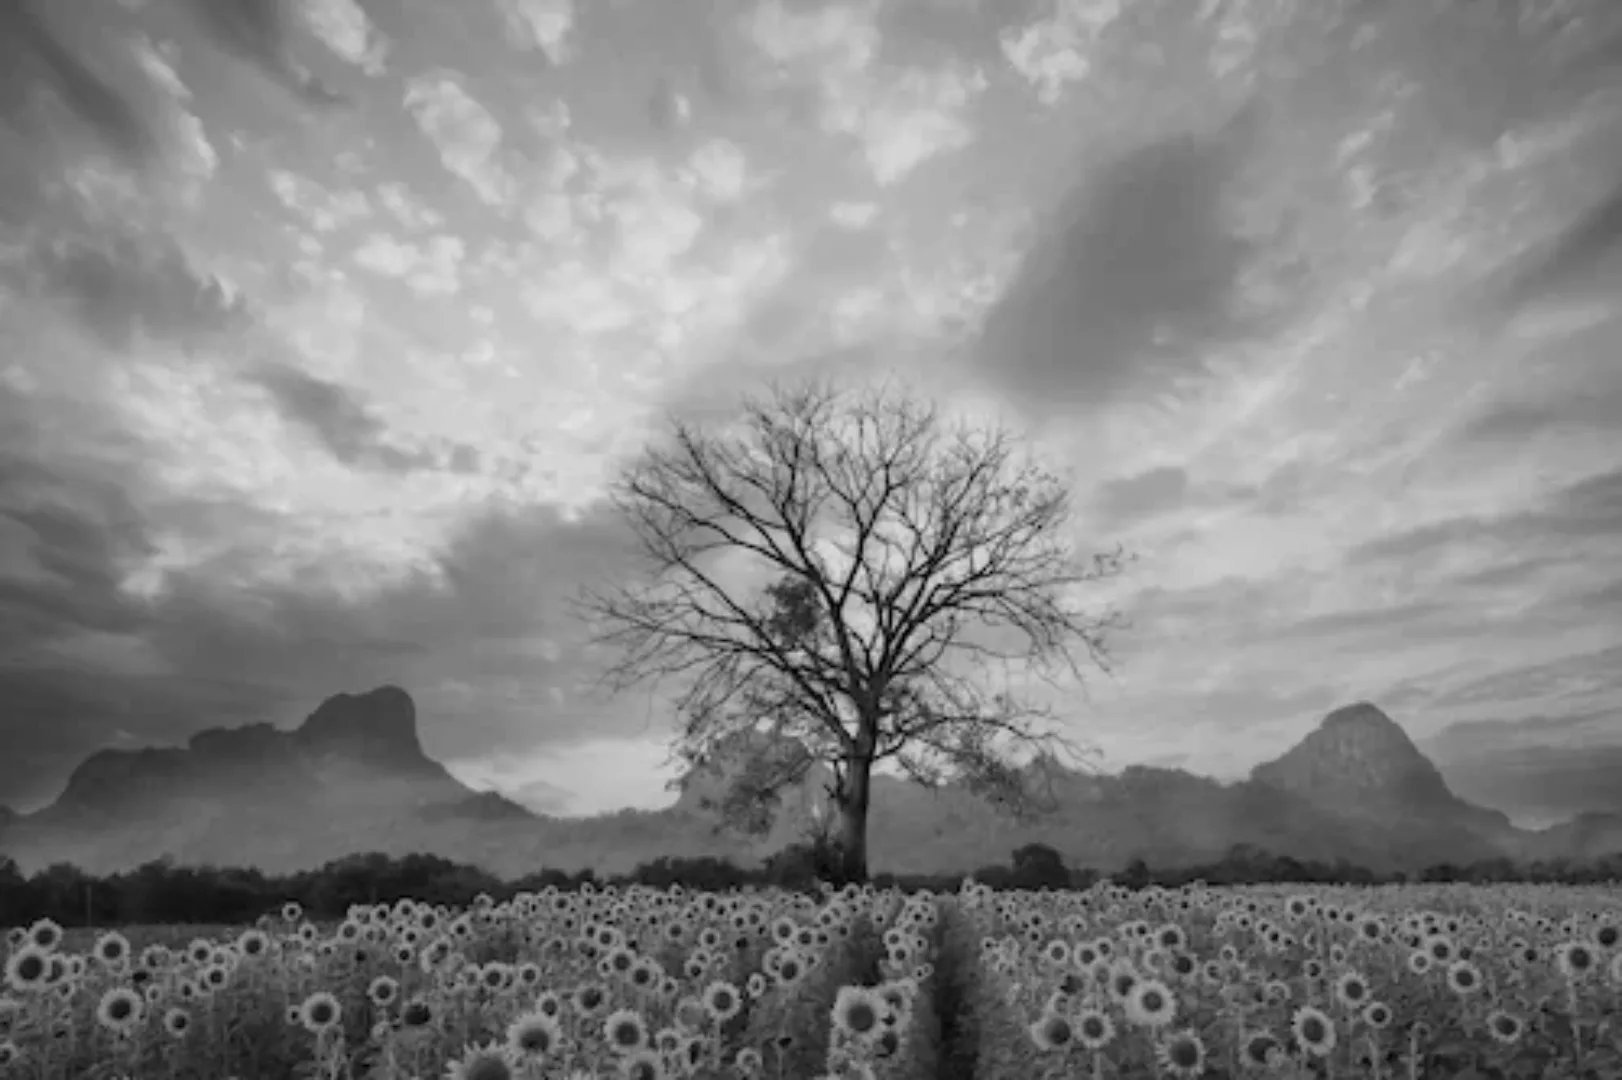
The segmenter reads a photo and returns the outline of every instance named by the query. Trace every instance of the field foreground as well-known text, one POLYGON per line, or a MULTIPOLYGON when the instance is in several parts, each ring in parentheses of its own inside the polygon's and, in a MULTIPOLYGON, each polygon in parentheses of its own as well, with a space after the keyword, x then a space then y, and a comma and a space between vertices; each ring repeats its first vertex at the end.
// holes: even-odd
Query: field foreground
POLYGON ((342 924, 318 928, 293 906, 249 930, 145 927, 77 939, 47 921, 9 932, 0 1009, 0 1076, 280 1080, 290 1077, 486 1080, 617 1077, 937 1080, 1024 1080, 1039 1077, 1622 1077, 1622 899, 1613 890, 1530 887, 1281 888, 1005 893, 969 886, 954 896, 848 889, 817 900, 784 891, 721 895, 633 888, 533 893, 459 912, 410 902, 354 909, 342 924))

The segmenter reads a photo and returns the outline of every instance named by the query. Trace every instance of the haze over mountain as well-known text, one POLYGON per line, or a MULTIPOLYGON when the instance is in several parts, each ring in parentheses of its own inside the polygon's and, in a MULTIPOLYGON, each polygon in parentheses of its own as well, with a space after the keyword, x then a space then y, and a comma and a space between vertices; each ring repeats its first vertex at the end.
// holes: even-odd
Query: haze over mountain
MULTIPOLYGON (((1565 818, 1598 797, 1614 755, 1573 724, 1622 710, 1622 66, 1622 2, 1152 0, 1091 4, 1037 0, 118 0, 0 0, 0 805, 31 811, 51 803, 83 761, 102 747, 182 746, 201 731, 263 722, 289 730, 336 687, 409 686, 423 752, 466 786, 567 815, 666 806, 667 694, 601 694, 601 662, 566 603, 582 585, 631 574, 626 528, 604 504, 605 479, 656 432, 659 415, 726 419, 738 393, 777 377, 902 378, 958 417, 1007 419, 1074 487, 1077 548, 1138 553, 1130 573, 1087 599, 1125 612, 1114 674, 1047 699, 1111 770, 1153 762, 1231 781, 1295 744, 1332 708, 1365 698, 1398 715, 1422 746, 1453 724, 1550 718, 1533 750, 1486 754, 1445 739, 1430 754, 1453 789, 1530 822, 1565 818)), ((1109 783, 1165 785, 1200 806, 1210 785, 1152 768, 1109 783)))
MULTIPOLYGON (((0 825, 0 850, 31 869, 63 859, 100 873, 129 868, 156 857, 296 871, 356 851, 434 852, 514 876, 545 867, 623 870, 661 855, 719 854, 747 862, 802 838, 825 804, 820 771, 786 794, 767 834, 753 838, 714 829, 724 812, 716 803, 741 759, 724 759, 689 772, 673 805, 663 810, 583 819, 542 818, 495 793, 474 793, 421 752, 413 700, 399 687, 382 687, 364 694, 331 697, 293 731, 262 725, 200 733, 184 749, 99 751, 76 768, 62 797, 38 812, 0 825)), ((1502 813, 1460 800, 1397 724, 1370 703, 1360 703, 1332 712, 1301 742, 1232 786, 1179 770, 1134 766, 1115 776, 1072 771, 1049 760, 1032 763, 1029 780, 1046 805, 1046 815, 1029 824, 996 814, 974 795, 949 787, 935 793, 889 775, 877 778, 873 796, 872 847, 875 869, 915 872, 966 871, 1005 860, 1012 850, 1034 839, 1051 844, 1074 865, 1114 870, 1136 856, 1160 868, 1217 859, 1238 843, 1326 863, 1339 859, 1380 870, 1491 858, 1589 858, 1622 850, 1622 815, 1597 815, 1543 833, 1517 830, 1502 813)))
POLYGON ((1567 718, 1484 721, 1451 725, 1419 745, 1445 771, 1451 787, 1463 797, 1501 809, 1522 826, 1538 827, 1562 821, 1584 812, 1622 814, 1622 711, 1609 710, 1567 718))

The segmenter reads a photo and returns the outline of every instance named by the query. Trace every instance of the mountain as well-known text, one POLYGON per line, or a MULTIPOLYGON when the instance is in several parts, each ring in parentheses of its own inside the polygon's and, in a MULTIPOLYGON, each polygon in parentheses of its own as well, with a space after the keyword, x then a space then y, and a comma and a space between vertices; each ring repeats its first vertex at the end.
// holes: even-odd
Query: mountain
POLYGON ((1521 721, 1477 721, 1451 725, 1422 744, 1423 751, 1436 763, 1454 790, 1472 801, 1501 810, 1520 826, 1542 828, 1589 813, 1622 815, 1622 711, 1610 710, 1560 718, 1534 718, 1521 721))
MULTIPOLYGON (((79 765, 59 800, 34 814, 0 818, 0 850, 29 869, 65 859, 96 873, 128 868, 165 855, 184 863, 250 864, 275 873, 312 867, 342 855, 364 851, 437 853, 513 876, 547 867, 619 872, 661 855, 721 855, 746 863, 799 838, 826 808, 825 768, 815 767, 784 797, 761 837, 718 832, 729 789, 760 767, 792 763, 796 747, 752 733, 689 771, 671 808, 566 820, 535 813, 497 793, 472 791, 424 754, 418 739, 415 707, 405 690, 384 688, 327 699, 294 731, 263 725, 203 731, 178 750, 98 751, 79 765)), ((1496 857, 1581 859, 1622 850, 1622 816, 1594 811, 1537 832, 1515 828, 1504 813, 1462 799, 1400 727, 1372 704, 1360 703, 1331 713, 1297 745, 1233 785, 1177 769, 1133 766, 1114 776, 1074 770, 1048 760, 1029 766, 1026 780, 1040 788, 1048 813, 1027 823, 999 814, 973 794, 951 784, 935 792, 884 774, 873 782, 870 854, 875 869, 909 872, 957 871, 1005 861, 1012 850, 1032 840, 1050 844, 1073 865, 1113 870, 1138 857, 1157 867, 1216 860, 1239 843, 1303 859, 1350 862, 1381 870, 1496 857)))
MULTIPOLYGON (((17 815, 0 826, 0 849, 26 867, 66 860, 98 873, 125 868, 167 855, 185 864, 250 864, 272 872, 299 870, 358 851, 432 852, 516 875, 546 865, 589 865, 611 835, 648 828, 624 819, 580 825, 541 818, 498 793, 472 791, 425 755, 418 737, 415 705, 405 690, 387 685, 363 694, 339 694, 326 700, 294 731, 263 724, 198 732, 183 749, 101 750, 82 761, 55 802, 32 815, 17 815)), ((700 824, 661 820, 659 833, 703 848, 708 830, 700 824)))

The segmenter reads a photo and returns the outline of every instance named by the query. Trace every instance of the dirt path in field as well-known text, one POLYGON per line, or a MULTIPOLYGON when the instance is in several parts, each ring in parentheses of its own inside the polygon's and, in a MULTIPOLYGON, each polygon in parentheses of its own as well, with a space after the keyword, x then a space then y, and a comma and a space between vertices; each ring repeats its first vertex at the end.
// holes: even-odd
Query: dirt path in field
MULTIPOLYGON (((950 950, 937 949, 933 1005, 940 1027, 940 1052, 937 1074, 940 1080, 975 1080, 978 1052, 978 1033, 966 1006, 968 975, 961 958, 950 950)), ((942 933, 961 917, 952 904, 944 904, 938 934, 942 933)))

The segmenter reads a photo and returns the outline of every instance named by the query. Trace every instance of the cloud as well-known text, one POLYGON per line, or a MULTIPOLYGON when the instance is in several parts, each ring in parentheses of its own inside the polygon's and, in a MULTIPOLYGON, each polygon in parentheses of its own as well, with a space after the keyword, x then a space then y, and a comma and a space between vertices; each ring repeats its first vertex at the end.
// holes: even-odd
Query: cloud
POLYGON ((354 257, 357 264, 379 275, 402 280, 418 296, 424 298, 454 296, 461 291, 460 269, 465 253, 465 245, 459 237, 445 234, 436 235, 425 244, 409 244, 388 233, 373 233, 356 249, 354 257))
MULTIPOLYGON (((375 211, 367 192, 352 189, 335 192, 306 176, 284 169, 271 169, 267 175, 271 190, 285 207, 301 215, 316 233, 325 234, 369 221, 375 211)), ((379 191, 379 197, 384 198, 386 193, 379 191)), ((390 188, 389 194, 399 195, 390 188)))
POLYGON ((388 45, 375 30, 362 7, 354 0, 301 0, 299 14, 312 33, 336 54, 374 78, 384 73, 388 45))
POLYGON ((269 394, 283 417, 312 435, 333 457, 344 465, 401 474, 443 468, 467 472, 477 451, 470 447, 456 447, 446 451, 399 447, 388 426, 349 389, 286 364, 269 362, 258 367, 251 379, 269 394))
POLYGON ((378 200, 402 227, 415 230, 440 228, 445 222, 444 216, 414 194, 406 184, 396 181, 390 181, 379 185, 376 192, 378 200))
POLYGON ((1622 530, 1622 469, 1600 471, 1533 499, 1527 508, 1506 511, 1498 515, 1466 515, 1433 521, 1354 545, 1347 554, 1348 566, 1363 566, 1384 563, 1411 564, 1414 559, 1445 556, 1450 553, 1490 547, 1498 551, 1523 555, 1550 546, 1590 540, 1604 540, 1622 530))
POLYGON ((1501 397, 1481 407, 1460 427, 1455 437, 1462 444, 1492 444, 1509 448, 1524 448, 1531 439, 1555 433, 1614 432, 1622 429, 1622 388, 1598 388, 1596 392, 1566 396, 1527 394, 1501 397))
POLYGON ((883 188, 899 183, 930 159, 966 148, 973 140, 973 130, 966 117, 969 105, 988 85, 982 73, 951 69, 934 71, 908 70, 864 93, 852 93, 828 104, 823 123, 828 130, 856 134, 862 141, 865 160, 875 181, 883 188))
POLYGON ((221 279, 195 264, 179 244, 168 238, 151 238, 125 232, 102 231, 99 235, 68 236, 36 249, 27 289, 37 295, 66 301, 80 324, 111 349, 122 352, 143 339, 184 346, 243 332, 251 328, 254 318, 242 298, 221 279))
POLYGON ((1099 491, 1095 499, 1096 510, 1106 520, 1112 522, 1127 522, 1177 508, 1182 503, 1190 488, 1189 476, 1183 468, 1170 466, 1159 466, 1123 479, 1108 482, 1099 491))
POLYGON ((515 181, 495 157, 503 138, 503 129, 493 114, 463 87, 463 76, 447 69, 440 69, 408 79, 404 103, 422 131, 439 153, 445 168, 468 183, 486 204, 494 207, 505 206, 514 195, 515 181))
POLYGON ((516 47, 526 49, 540 49, 553 65, 564 64, 569 56, 567 39, 575 23, 574 0, 494 0, 502 16, 508 41, 516 47))
POLYGON ((1608 193, 1538 251, 1528 256, 1516 272, 1505 297, 1512 306, 1531 305, 1582 289, 1595 287, 1602 280, 1622 281, 1622 179, 1619 179, 1608 193))
POLYGON ((977 367, 987 386, 1038 412, 1098 408, 1171 390, 1179 377, 1203 376, 1212 345, 1240 338, 1259 329, 1238 307, 1243 276, 1256 252, 1253 243, 1237 234, 1225 201, 1244 147, 1244 130, 1232 125, 1211 135, 1174 134, 1118 153, 1083 173, 1081 181, 1035 228, 1036 237, 1005 290, 987 315, 978 349, 977 367))
MULTIPOLYGON (((172 744, 205 727, 263 721, 295 723, 329 694, 392 682, 406 686, 418 701, 428 751, 441 759, 490 757, 586 739, 612 739, 642 733, 648 721, 635 700, 609 707, 589 686, 593 660, 579 649, 580 629, 567 605, 581 583, 622 577, 627 542, 617 523, 596 513, 567 516, 551 506, 492 506, 461 521, 425 566, 359 591, 338 587, 319 564, 290 574, 277 565, 277 539, 300 527, 294 513, 257 506, 238 495, 175 495, 153 485, 151 447, 127 446, 120 455, 61 454, 49 427, 33 422, 19 400, 0 400, 0 644, 0 695, 9 703, 0 718, 0 803, 32 804, 50 796, 76 762, 122 728, 138 746, 172 744)), ((361 443, 376 432, 347 405, 314 389, 303 404, 328 427, 358 423, 361 443)))
POLYGON ((25 90, 30 80, 40 80, 57 93, 67 109, 127 163, 138 166, 150 164, 159 154, 159 141, 151 117, 122 89, 99 73, 66 38, 56 24, 42 16, 34 0, 7 0, 0 4, 0 68, 9 72, 0 108, 10 118, 24 112, 30 100, 25 90))
POLYGON ((771 0, 756 7, 747 21, 749 37, 771 65, 758 78, 769 89, 810 92, 817 124, 823 132, 856 137, 871 176, 881 187, 898 184, 929 159, 967 147, 974 135, 965 115, 970 105, 988 84, 982 72, 963 64, 891 67, 877 63, 884 43, 877 19, 879 4, 829 4, 807 8, 771 0))
MULTIPOLYGON (((218 48, 259 72, 307 105, 330 106, 342 100, 334 91, 293 58, 291 35, 297 21, 291 0, 182 0, 191 16, 218 48)), ((320 25, 330 29, 336 25, 329 11, 320 25)))
POLYGON ((1100 36, 1120 16, 1123 6, 1121 0, 1100 0, 1096 2, 1053 4, 1054 15, 1020 26, 1003 28, 998 36, 1005 58, 1036 90, 1039 99, 1046 107, 1059 103, 1067 85, 1087 78, 1093 67, 1089 56, 1100 36))

